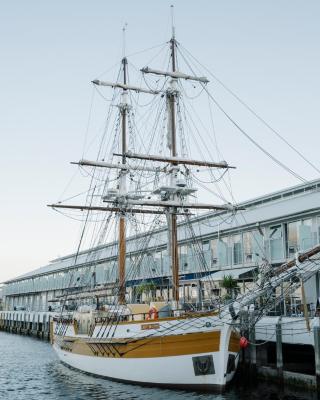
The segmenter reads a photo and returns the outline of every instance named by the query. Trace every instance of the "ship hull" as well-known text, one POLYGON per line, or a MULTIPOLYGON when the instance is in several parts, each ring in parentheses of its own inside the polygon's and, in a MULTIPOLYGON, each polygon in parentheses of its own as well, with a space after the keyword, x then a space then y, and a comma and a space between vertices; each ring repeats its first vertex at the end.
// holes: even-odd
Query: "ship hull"
POLYGON ((60 360, 67 365, 83 372, 118 381, 149 386, 180 388, 187 390, 205 390, 222 391, 232 379, 236 370, 238 359, 238 347, 237 340, 230 326, 226 326, 214 331, 199 332, 155 337, 151 339, 141 338, 133 343, 118 342, 116 341, 111 344, 106 340, 73 336, 63 337, 56 336, 53 346, 60 360))
MULTIPOLYGON (((220 353, 212 353, 216 371, 215 375, 208 374, 208 375, 195 376, 193 364, 193 359, 202 355, 198 354, 165 358, 123 359, 107 359, 91 356, 87 356, 69 353, 60 349, 57 345, 54 347, 61 361, 68 366, 87 373, 112 380, 128 383, 148 386, 171 387, 184 389, 213 390, 223 390, 227 384, 233 378, 233 373, 226 377, 222 368, 220 369, 219 363, 220 353)), ((208 356, 207 353, 202 356, 208 356)))

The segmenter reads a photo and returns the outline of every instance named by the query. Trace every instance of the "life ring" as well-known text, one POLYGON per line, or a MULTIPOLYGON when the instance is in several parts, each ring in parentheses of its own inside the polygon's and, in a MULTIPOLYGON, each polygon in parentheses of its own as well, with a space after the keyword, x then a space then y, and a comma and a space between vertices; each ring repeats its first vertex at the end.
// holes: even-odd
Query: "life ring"
POLYGON ((158 312, 156 308, 155 307, 151 307, 148 313, 147 318, 148 320, 153 319, 158 319, 158 312))

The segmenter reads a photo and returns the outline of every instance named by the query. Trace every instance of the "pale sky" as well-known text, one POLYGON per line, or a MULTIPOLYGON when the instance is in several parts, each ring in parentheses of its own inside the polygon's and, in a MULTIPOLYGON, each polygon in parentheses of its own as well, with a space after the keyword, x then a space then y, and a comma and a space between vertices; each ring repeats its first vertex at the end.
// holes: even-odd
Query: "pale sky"
MULTIPOLYGON (((218 1, 210 0, 142 1, 85 1, 77 0, 61 1, 2 1, 0 8, 0 119, 1 151, 0 164, 1 178, 0 282, 47 264, 49 260, 75 251, 79 235, 79 224, 48 209, 46 205, 60 198, 75 170, 68 162, 80 159, 82 154, 92 91, 91 81, 120 60, 122 48, 122 26, 127 22, 127 52, 132 53, 163 43, 170 38, 170 4, 174 3, 177 39, 203 64, 251 106, 291 143, 319 168, 320 50, 320 4, 319 0, 218 1)), ((228 161, 238 168, 233 174, 234 197, 239 201, 298 184, 297 180, 275 165, 235 130, 231 125, 217 125, 217 137, 223 153, 228 161)), ((278 158, 308 180, 318 178, 317 173, 260 125, 219 88, 213 81, 210 90, 217 93, 222 104, 248 132, 278 158)), ((140 64, 139 56, 133 62, 140 64)), ((65 194, 72 195, 68 188, 65 194)))

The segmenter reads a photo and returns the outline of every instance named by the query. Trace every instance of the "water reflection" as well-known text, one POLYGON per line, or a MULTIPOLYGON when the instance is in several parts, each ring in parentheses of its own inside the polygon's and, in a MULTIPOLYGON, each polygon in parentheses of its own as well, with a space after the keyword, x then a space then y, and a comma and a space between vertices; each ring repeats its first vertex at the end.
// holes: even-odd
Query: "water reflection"
POLYGON ((250 388, 245 388, 238 384, 233 385, 226 394, 214 394, 177 391, 142 387, 118 383, 90 376, 69 368, 59 362, 49 344, 32 338, 0 332, 0 399, 7 400, 55 400, 59 399, 70 400, 86 400, 91 399, 98 400, 127 400, 131 399, 148 400, 186 400, 190 399, 209 400, 314 400, 318 397, 313 393, 297 392, 293 390, 282 393, 278 387, 265 383, 261 383, 250 388))

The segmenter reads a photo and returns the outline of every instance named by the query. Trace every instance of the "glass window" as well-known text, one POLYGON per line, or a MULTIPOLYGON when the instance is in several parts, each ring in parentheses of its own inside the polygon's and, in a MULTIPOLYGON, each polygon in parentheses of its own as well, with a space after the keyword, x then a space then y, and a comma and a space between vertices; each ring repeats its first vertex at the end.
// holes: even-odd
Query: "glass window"
POLYGON ((274 225, 276 226, 271 226, 269 231, 269 235, 270 253, 271 261, 277 260, 281 260, 284 258, 282 234, 282 225, 274 225))
POLYGON ((188 267, 188 246, 186 245, 182 245, 180 246, 179 247, 179 253, 180 253, 179 257, 180 271, 183 272, 187 271, 188 267))
POLYGON ((233 236, 233 264, 242 264, 242 239, 241 234, 239 234, 233 236))
POLYGON ((141 259, 139 256, 130 254, 130 260, 131 268, 133 272, 133 276, 137 278, 140 278, 141 272, 141 259))
POLYGON ((301 224, 301 221, 296 221, 287 224, 287 253, 288 257, 294 257, 295 253, 298 251, 299 247, 299 228, 301 224))
MULTIPOLYGON (((203 257, 200 258, 201 260, 200 265, 201 263, 201 268, 205 268, 206 269, 211 267, 211 241, 207 240, 203 242, 202 243, 202 250, 203 257)), ((196 264, 197 262, 197 258, 199 260, 199 257, 196 256, 196 254, 194 254, 194 260, 193 264, 197 265, 196 264)), ((197 248, 197 246, 195 246, 195 251, 197 248)))
POLYGON ((186 245, 182 245, 180 246, 179 247, 180 255, 187 255, 188 253, 188 247, 186 245))
POLYGON ((153 254, 153 260, 155 265, 158 272, 158 273, 162 274, 163 270, 162 272, 162 262, 161 251, 158 251, 153 254))
POLYGON ((282 238, 282 227, 281 225, 278 225, 270 227, 270 232, 269 237, 274 240, 277 239, 282 238))
POLYGON ((244 263, 249 263, 253 262, 254 258, 253 253, 253 239, 252 232, 244 232, 243 235, 243 241, 244 259, 244 263))
POLYGON ((211 255, 211 262, 212 266, 214 266, 218 264, 218 241, 217 239, 213 239, 210 241, 211 255))
POLYGON ((314 236, 312 229, 312 220, 311 218, 309 219, 304 219, 299 227, 299 249, 303 251, 313 247, 314 243, 315 245, 316 240, 314 240, 314 236))
POLYGON ((167 248, 161 251, 162 265, 162 273, 166 275, 168 275, 170 272, 170 261, 167 248))
POLYGON ((102 264, 100 264, 96 266, 95 273, 95 278, 96 284, 103 284, 105 282, 104 271, 104 265, 102 264))
POLYGON ((266 257, 264 243, 265 236, 264 229, 260 227, 258 230, 253 230, 251 233, 252 241, 253 257, 253 261, 256 262, 261 262, 262 258, 266 257))
POLYGON ((219 265, 222 266, 226 266, 231 264, 231 259, 229 249, 230 249, 229 244, 230 242, 229 237, 221 237, 223 238, 219 238, 218 245, 218 253, 219 265))
POLYGON ((110 280, 111 282, 115 282, 117 279, 118 270, 118 266, 117 261, 111 261, 113 262, 109 263, 110 273, 110 280))

